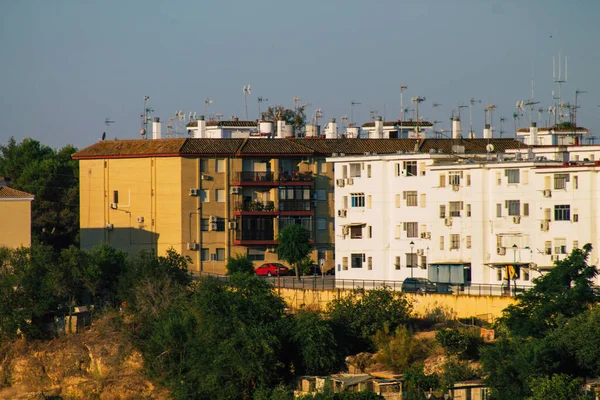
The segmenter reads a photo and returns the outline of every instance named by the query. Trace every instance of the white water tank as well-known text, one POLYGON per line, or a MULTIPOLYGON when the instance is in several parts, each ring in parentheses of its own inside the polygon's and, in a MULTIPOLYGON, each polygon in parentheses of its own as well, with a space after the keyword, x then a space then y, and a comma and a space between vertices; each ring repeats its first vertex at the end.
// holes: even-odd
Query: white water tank
POLYGON ((319 137, 320 126, 319 125, 311 124, 307 124, 306 126, 305 137, 308 138, 312 138, 319 137))
POLYGON ((374 138, 381 139, 383 138, 383 129, 384 125, 381 116, 377 116, 375 120, 375 129, 374 138))
POLYGON ((483 132, 483 138, 488 139, 492 138, 492 130, 490 126, 490 124, 485 124, 485 126, 483 132))
POLYGON ((337 126, 335 118, 331 118, 329 123, 328 124, 325 129, 325 135, 326 139, 336 139, 338 134, 337 130, 337 126))
POLYGON ((152 131, 153 139, 161 139, 161 125, 159 117, 154 117, 152 125, 152 131))
POLYGON ((284 127, 284 137, 287 138, 294 138, 294 129, 293 125, 287 125, 287 123, 284 127))
POLYGON ((453 139, 457 139, 461 138, 462 134, 460 121, 459 117, 455 116, 452 121, 452 137, 453 139))
POLYGON ((272 136, 273 134, 273 122, 271 121, 260 121, 259 124, 259 134, 262 136, 272 136))
POLYGON ((350 125, 347 129, 347 138, 358 138, 359 136, 359 127, 351 126, 350 125))

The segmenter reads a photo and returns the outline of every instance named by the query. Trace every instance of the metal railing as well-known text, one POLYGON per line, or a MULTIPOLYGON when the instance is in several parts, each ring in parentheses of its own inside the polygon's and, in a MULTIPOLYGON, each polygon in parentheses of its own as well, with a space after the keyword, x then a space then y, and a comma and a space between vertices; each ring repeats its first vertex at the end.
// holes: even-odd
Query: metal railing
POLYGON ((246 171, 237 172, 237 181, 242 182, 275 182, 275 174, 272 172, 262 172, 246 171))
POLYGON ((308 172, 302 173, 298 171, 279 171, 279 181, 281 182, 298 181, 312 182, 314 179, 312 172, 308 172))
POLYGON ((311 211, 313 208, 313 202, 310 200, 280 200, 278 206, 279 204, 279 211, 311 211))
POLYGON ((273 201, 266 201, 262 202, 258 201, 251 201, 249 202, 236 202, 234 206, 235 211, 241 211, 264 212, 275 212, 275 205, 273 201))

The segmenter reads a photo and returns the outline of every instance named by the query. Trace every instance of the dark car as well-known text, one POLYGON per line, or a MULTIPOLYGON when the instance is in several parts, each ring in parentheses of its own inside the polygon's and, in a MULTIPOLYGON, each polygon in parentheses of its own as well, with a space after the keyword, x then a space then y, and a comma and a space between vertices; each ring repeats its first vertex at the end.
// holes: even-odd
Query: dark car
POLYGON ((330 269, 325 272, 325 275, 335 276, 335 267, 334 267, 330 269))
POLYGON ((321 275, 322 273, 320 266, 316 264, 311 264, 313 265, 309 266, 306 272, 307 277, 308 276, 311 275, 321 275))
POLYGON ((289 268, 280 263, 265 263, 255 269, 256 276, 277 276, 278 274, 281 276, 285 276, 289 274, 289 268))
POLYGON ((437 286, 432 282, 425 278, 406 278, 402 284, 402 292, 423 293, 437 293, 437 286))

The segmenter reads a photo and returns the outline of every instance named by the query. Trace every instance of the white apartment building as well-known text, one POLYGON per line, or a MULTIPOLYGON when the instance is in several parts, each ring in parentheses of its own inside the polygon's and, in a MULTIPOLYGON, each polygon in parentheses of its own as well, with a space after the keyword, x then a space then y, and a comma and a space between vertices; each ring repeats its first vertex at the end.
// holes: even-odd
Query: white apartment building
POLYGON ((600 245, 600 163, 595 161, 600 155, 600 146, 532 147, 524 154, 515 150, 497 154, 457 154, 421 153, 335 157, 327 158, 335 167, 335 257, 337 280, 401 281, 408 277, 424 277, 441 285, 506 284, 509 276, 511 286, 522 287, 532 286, 531 280, 551 268, 556 260, 564 258, 575 248, 590 242, 594 247, 589 262, 598 264, 598 249, 600 245))

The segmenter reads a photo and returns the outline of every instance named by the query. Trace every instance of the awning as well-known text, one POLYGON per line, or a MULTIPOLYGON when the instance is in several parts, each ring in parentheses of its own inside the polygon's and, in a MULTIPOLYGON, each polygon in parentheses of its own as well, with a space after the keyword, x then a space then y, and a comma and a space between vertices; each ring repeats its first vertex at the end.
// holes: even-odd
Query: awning
POLYGON ((471 263, 470 261, 454 260, 453 260, 442 261, 428 262, 428 265, 468 265, 470 268, 471 263))
POLYGON ((366 226, 366 223, 347 223, 349 224, 345 224, 342 226, 349 227, 353 227, 366 226))
POLYGON ((536 265, 534 263, 524 262, 496 262, 492 263, 488 263, 484 264, 492 268, 505 268, 505 267, 513 265, 521 267, 530 268, 534 265, 536 265))

